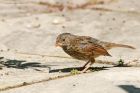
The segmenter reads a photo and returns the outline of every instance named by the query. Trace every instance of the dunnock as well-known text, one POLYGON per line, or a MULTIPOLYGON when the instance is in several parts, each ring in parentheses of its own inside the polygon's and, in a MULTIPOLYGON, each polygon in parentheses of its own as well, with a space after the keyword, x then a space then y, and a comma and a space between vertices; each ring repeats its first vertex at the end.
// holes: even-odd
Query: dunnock
POLYGON ((113 43, 101 41, 97 39, 87 36, 80 36, 74 35, 70 33, 63 33, 59 35, 58 36, 56 40, 56 46, 58 46, 62 47, 62 48, 66 53, 74 58, 81 60, 88 60, 88 62, 83 66, 84 70, 83 68, 82 72, 86 72, 91 65, 95 62, 95 58, 101 55, 108 56, 112 56, 106 51, 108 50, 115 47, 123 47, 127 48, 136 49, 133 47, 128 45, 120 44, 113 43))

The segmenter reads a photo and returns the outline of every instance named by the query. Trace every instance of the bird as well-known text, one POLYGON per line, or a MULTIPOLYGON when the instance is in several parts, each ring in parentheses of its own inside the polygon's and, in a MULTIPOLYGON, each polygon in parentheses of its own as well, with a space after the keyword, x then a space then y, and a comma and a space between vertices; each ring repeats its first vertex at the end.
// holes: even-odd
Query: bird
POLYGON ((70 56, 74 58, 79 60, 83 60, 87 61, 82 68, 83 68, 81 72, 80 70, 81 73, 85 73, 94 62, 95 64, 95 58, 101 56, 111 56, 111 54, 109 54, 107 50, 117 47, 123 47, 125 48, 136 49, 132 46, 123 44, 119 44, 110 42, 102 41, 92 37, 88 36, 82 36, 76 35, 69 33, 62 33, 57 36, 55 45, 61 47, 64 51, 66 53, 70 56))

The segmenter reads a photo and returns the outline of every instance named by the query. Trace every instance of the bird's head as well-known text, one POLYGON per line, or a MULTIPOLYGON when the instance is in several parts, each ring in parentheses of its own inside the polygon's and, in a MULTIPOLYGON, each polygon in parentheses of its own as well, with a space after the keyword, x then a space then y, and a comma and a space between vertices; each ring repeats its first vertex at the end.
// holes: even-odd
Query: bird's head
POLYGON ((70 44, 70 41, 73 36, 72 34, 68 33, 63 33, 59 35, 58 36, 56 39, 56 46, 62 47, 67 46, 70 44))

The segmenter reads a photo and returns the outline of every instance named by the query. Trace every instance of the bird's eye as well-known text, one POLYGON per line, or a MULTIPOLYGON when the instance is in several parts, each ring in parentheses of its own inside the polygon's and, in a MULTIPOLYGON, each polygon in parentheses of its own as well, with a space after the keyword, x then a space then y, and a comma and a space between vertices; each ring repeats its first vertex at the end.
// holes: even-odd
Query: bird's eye
POLYGON ((62 41, 65 41, 65 39, 62 39, 62 41))

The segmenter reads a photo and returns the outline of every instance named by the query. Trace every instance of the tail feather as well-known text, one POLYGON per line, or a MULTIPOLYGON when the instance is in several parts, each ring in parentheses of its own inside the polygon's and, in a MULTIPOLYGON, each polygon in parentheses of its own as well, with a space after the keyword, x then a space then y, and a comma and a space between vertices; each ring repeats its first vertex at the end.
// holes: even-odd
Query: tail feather
POLYGON ((133 49, 137 49, 134 47, 129 45, 119 44, 114 43, 110 43, 110 46, 113 47, 121 47, 133 49))

